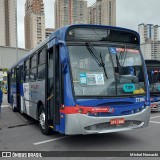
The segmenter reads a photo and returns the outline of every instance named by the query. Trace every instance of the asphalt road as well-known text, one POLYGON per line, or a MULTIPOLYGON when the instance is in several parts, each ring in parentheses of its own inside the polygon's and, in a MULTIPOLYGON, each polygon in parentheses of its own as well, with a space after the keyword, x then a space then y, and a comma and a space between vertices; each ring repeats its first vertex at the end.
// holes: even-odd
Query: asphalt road
MULTIPOLYGON (((52 135, 47 136, 43 135, 40 131, 37 123, 33 120, 19 113, 14 113, 11 109, 6 100, 6 96, 5 95, 2 107, 2 111, 0 119, 0 151, 94 151, 153 151, 160 151, 160 112, 152 112, 151 115, 149 126, 146 128, 139 129, 128 131, 116 133, 103 134, 97 135, 85 135, 68 136, 62 135, 57 133, 52 135)), ((104 159, 133 159, 131 158, 115 158, 111 157, 109 158, 99 158, 97 160, 104 159)), ((96 159, 98 158, 68 158, 71 159, 96 159)), ((148 159, 146 158, 139 158, 142 159, 148 159)), ((160 159, 158 158, 151 158, 154 159, 160 159)), ((68 159, 67 157, 62 159, 68 159)))

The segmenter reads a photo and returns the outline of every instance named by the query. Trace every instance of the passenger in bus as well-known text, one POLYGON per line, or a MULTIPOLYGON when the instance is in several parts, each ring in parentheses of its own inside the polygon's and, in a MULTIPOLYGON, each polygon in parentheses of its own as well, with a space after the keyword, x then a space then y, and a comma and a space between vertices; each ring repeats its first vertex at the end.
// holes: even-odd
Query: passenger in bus
POLYGON ((0 116, 1 114, 1 106, 3 97, 3 93, 0 85, 0 116))

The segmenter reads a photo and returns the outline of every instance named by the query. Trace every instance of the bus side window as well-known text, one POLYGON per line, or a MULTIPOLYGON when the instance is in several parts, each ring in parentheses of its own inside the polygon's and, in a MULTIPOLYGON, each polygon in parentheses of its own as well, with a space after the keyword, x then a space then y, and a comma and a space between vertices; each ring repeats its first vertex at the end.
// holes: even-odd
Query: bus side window
POLYGON ((14 70, 16 69, 12 70, 12 82, 15 83, 16 81, 16 70, 14 70))
POLYGON ((38 79, 41 80, 45 79, 45 52, 42 51, 38 53, 38 79))
POLYGON ((23 65, 20 67, 21 74, 20 72, 21 78, 21 80, 20 80, 22 84, 24 81, 24 76, 23 65))
POLYGON ((15 73, 14 75, 15 71, 13 68, 11 74, 11 80, 13 84, 15 80, 15 73))
POLYGON ((25 73, 24 78, 24 82, 29 82, 29 60, 30 59, 26 60, 25 64, 24 73, 25 73))
POLYGON ((37 75, 37 62, 36 64, 37 60, 37 54, 35 54, 31 59, 31 64, 30 77, 31 82, 32 81, 36 81, 37 75))

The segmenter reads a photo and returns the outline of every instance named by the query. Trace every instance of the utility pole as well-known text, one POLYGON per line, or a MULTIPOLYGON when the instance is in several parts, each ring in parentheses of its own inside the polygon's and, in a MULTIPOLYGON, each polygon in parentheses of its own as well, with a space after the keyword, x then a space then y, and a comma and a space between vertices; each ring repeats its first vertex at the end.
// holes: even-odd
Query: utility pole
POLYGON ((17 22, 18 23, 17 21, 18 17, 17 19, 18 14, 17 16, 18 11, 17 13, 18 6, 17 5, 17 0, 16 1, 16 59, 18 62, 19 58, 18 45, 18 26, 17 22))

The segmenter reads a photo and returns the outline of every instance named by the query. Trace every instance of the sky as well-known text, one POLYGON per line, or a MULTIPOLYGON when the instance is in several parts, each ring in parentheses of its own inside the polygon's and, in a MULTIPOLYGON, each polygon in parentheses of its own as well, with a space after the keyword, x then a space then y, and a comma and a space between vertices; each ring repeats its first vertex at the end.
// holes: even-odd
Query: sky
MULTIPOLYGON (((144 23, 148 24, 152 24, 159 25, 160 27, 160 0, 116 0, 116 26, 121 27, 132 29, 136 31, 138 31, 138 24, 144 23)), ((17 7, 18 13, 17 11, 18 35, 18 47, 24 48, 24 10, 25 0, 17 0, 17 7)), ((54 28, 54 1, 56 0, 42 0, 44 1, 45 13, 45 20, 46 28, 54 28)), ((88 6, 90 6, 97 0, 87 0, 88 2, 88 6)))

